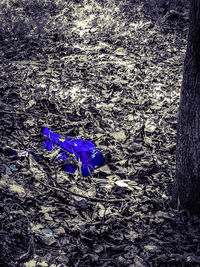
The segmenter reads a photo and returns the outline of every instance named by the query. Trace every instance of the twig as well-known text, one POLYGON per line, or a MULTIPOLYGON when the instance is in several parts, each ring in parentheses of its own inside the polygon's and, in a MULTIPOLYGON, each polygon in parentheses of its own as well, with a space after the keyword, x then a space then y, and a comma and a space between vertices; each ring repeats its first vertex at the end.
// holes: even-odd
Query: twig
POLYGON ((103 202, 112 203, 124 201, 129 201, 130 199, 131 198, 117 199, 110 199, 112 200, 103 199, 99 198, 89 197, 75 193, 69 190, 65 189, 58 188, 50 185, 45 184, 44 182, 40 180, 35 177, 37 181, 41 183, 45 186, 51 189, 55 189, 54 190, 62 192, 66 194, 70 194, 83 198, 90 200, 88 201, 97 202, 103 202))

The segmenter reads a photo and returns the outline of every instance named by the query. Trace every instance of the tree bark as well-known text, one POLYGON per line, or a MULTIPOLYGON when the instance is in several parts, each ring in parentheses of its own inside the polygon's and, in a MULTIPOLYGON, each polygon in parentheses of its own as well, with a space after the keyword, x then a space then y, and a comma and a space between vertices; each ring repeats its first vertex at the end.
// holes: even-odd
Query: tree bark
POLYGON ((191 0, 189 18, 190 22, 187 47, 184 65, 183 78, 180 102, 178 116, 177 136, 176 153, 176 169, 172 200, 172 205, 176 208, 187 209, 192 214, 200 214, 200 0, 191 0))

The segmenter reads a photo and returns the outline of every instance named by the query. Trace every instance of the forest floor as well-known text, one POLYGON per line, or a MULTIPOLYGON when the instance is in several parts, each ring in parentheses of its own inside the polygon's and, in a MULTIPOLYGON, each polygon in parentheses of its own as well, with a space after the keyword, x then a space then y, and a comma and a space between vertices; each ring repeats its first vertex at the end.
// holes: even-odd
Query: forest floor
POLYGON ((1 165, 0 194, 0 266, 61 266, 99 266, 103 267, 124 266, 136 267, 153 266, 200 266, 200 238, 199 227, 200 219, 196 216, 189 216, 185 211, 175 210, 170 207, 175 167, 175 158, 177 114, 187 39, 188 23, 183 15, 163 15, 163 9, 141 4, 137 1, 107 1, 77 1, 65 3, 65 1, 27 1, 19 0, 1 5, 0 62, 1 81, 0 98, 1 165), (96 168, 89 177, 83 177, 78 173, 72 174, 65 172, 53 159, 52 152, 43 148, 44 137, 41 132, 46 127, 63 137, 69 136, 92 141, 103 156, 105 162, 96 168), (20 152, 17 157, 11 156, 13 151, 20 152), (36 159, 31 152, 40 156, 36 159))

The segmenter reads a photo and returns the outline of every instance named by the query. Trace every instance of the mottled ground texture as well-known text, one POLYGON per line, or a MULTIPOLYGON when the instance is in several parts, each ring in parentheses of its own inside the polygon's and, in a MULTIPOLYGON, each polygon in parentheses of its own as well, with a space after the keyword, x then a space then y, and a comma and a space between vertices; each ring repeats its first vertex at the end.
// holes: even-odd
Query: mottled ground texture
POLYGON ((181 1, 176 0, 176 5, 170 5, 165 1, 150 1, 140 0, 110 1, 19 0, 7 1, 0 2, 0 153, 0 266, 5 267, 25 266, 80 267, 86 266, 115 267, 200 266, 200 238, 198 217, 189 217, 185 211, 173 210, 170 205, 175 167, 175 156, 177 116, 188 27, 188 6, 181 5, 181 1), (45 126, 64 138, 68 136, 92 141, 104 157, 104 164, 98 167, 87 177, 82 177, 80 171, 73 174, 66 173, 55 159, 56 149, 50 152, 42 148, 45 137, 41 134, 45 126), (11 157, 12 151, 25 151, 17 156, 11 157), (39 156, 34 157, 33 152, 39 156))

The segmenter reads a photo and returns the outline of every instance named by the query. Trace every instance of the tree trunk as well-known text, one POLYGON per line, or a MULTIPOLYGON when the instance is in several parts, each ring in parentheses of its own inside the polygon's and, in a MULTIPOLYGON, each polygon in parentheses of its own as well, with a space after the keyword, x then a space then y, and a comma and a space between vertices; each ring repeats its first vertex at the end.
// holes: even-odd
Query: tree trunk
POLYGON ((183 78, 180 102, 178 118, 176 153, 176 170, 175 177, 172 200, 173 207, 179 206, 182 209, 187 209, 192 214, 200 214, 200 0, 191 0, 191 5, 189 18, 190 22, 188 37, 187 49, 184 64, 183 78))

